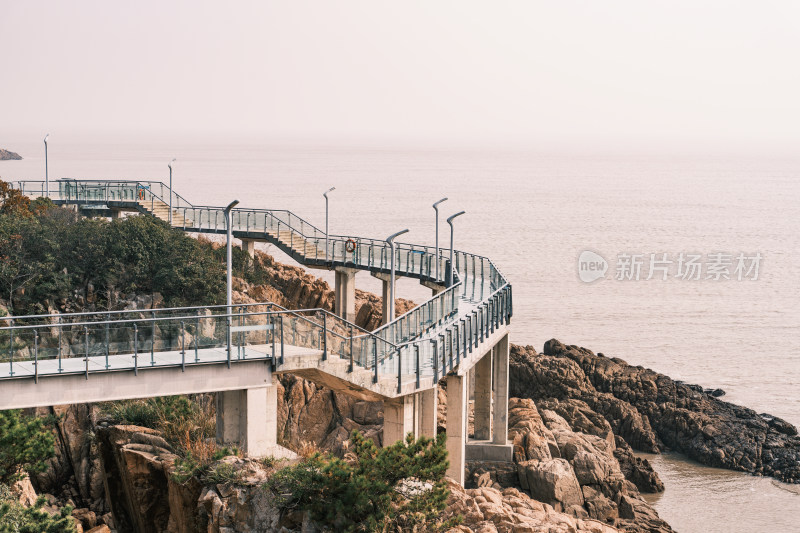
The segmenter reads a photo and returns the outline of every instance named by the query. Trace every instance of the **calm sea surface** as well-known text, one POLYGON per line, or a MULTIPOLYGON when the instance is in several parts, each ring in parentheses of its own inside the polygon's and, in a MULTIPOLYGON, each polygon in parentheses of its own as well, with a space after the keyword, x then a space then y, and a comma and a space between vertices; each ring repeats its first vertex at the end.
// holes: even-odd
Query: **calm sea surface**
MULTIPOLYGON (((526 152, 437 151, 174 143, 117 143, 110 139, 72 141, 50 137, 50 177, 167 180, 167 161, 177 156, 174 177, 175 189, 194 204, 222 205, 237 197, 244 207, 288 209, 324 227, 324 191, 331 186, 330 231, 380 238, 409 227, 408 241, 434 244, 434 201, 447 195, 441 214, 467 210, 456 224, 456 247, 491 257, 511 280, 516 293, 512 342, 541 346, 553 337, 663 372, 671 377, 727 391, 726 399, 800 424, 800 342, 798 338, 800 275, 796 250, 800 249, 800 160, 750 157, 590 155, 526 152), (731 275, 739 254, 762 254, 757 280, 685 280, 675 278, 679 254, 716 254, 732 254, 731 275), (587 285, 577 276, 577 257, 588 248, 608 260, 607 278, 587 285), (643 254, 640 280, 614 280, 619 254, 643 254), (649 281, 650 253, 673 261, 667 282, 659 274, 649 281)), ((668 453, 652 459, 667 486, 665 494, 651 498, 662 517, 680 532, 800 531, 800 497, 795 489, 766 479, 703 467, 668 453)), ((41 141, 4 136, 0 146, 20 153, 25 160, 0 162, 0 177, 6 180, 39 179, 45 174, 41 141)), ((398 296, 421 299, 430 293, 407 280, 399 285, 398 296)), ((361 289, 379 291, 379 281, 363 274, 356 281, 361 289)), ((443 216, 441 243, 449 241, 443 216)))

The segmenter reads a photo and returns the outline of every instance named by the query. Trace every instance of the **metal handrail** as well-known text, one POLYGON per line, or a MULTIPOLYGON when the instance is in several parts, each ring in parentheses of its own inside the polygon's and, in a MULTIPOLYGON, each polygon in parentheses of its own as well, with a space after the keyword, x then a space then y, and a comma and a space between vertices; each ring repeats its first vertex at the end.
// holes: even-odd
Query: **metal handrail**
MULTIPOLYGON (((502 272, 488 257, 453 250, 454 264, 436 254, 433 247, 400 242, 396 246, 398 272, 414 275, 446 285, 444 272, 438 280, 432 267, 433 261, 442 262, 453 272, 454 284, 387 324, 369 332, 323 309, 289 310, 272 303, 240 304, 239 309, 263 305, 282 310, 264 312, 296 317, 328 332, 336 338, 350 340, 352 359, 353 341, 367 342, 368 338, 374 338, 373 355, 376 383, 378 378, 378 365, 397 364, 399 391, 403 378, 403 368, 409 364, 408 358, 403 362, 403 352, 412 346, 414 350, 418 385, 422 365, 432 363, 436 373, 447 368, 448 358, 452 369, 454 354, 456 365, 484 335, 484 328, 491 329, 496 321, 503 323, 511 318, 511 286, 502 272), (349 337, 327 328, 328 318, 351 333, 349 337), (474 304, 461 314, 458 310, 459 299, 474 304), (300 313, 313 313, 322 315, 322 324, 300 313), (454 298, 453 308, 448 312, 444 303, 447 298, 454 298), (432 309, 435 316, 443 315, 437 320, 432 320, 432 309), (380 354, 375 351, 379 342, 382 348, 380 354)), ((388 269, 388 247, 383 240, 343 235, 328 235, 289 210, 249 209, 235 209, 232 219, 238 221, 238 231, 269 234, 283 246, 290 247, 290 255, 303 257, 301 262, 325 260, 318 253, 313 257, 307 255, 305 245, 301 251, 293 247, 296 238, 311 244, 318 250, 322 239, 326 236, 330 247, 325 251, 331 265, 353 266, 384 271, 388 269), (352 238, 357 248, 352 252, 346 252, 344 244, 352 238), (290 231, 289 243, 280 236, 280 231, 290 231), (277 229, 277 234, 270 234, 270 228, 277 229)), ((58 180, 76 184, 76 195, 84 197, 84 201, 94 201, 88 189, 105 191, 96 200, 112 201, 109 187, 133 187, 133 198, 138 203, 140 187, 153 199, 166 203, 154 189, 158 187, 177 196, 183 204, 172 208, 184 214, 182 223, 175 226, 188 230, 220 231, 219 220, 220 207, 193 205, 161 182, 124 180, 58 180), (203 223, 203 212, 208 212, 208 220, 203 223), (77 190, 78 183, 85 189, 77 190)), ((128 310, 82 313, 70 315, 59 314, 12 317, 16 320, 59 318, 59 322, 70 316, 107 316, 129 313, 162 313, 194 309, 216 309, 228 306, 206 306, 152 310, 128 310)), ((150 321, 154 317, 113 321, 109 320, 85 323, 93 326, 105 324, 150 321)), ((18 325, 9 327, 0 327, 0 331, 35 327, 18 325)), ((75 326, 83 323, 46 324, 52 326, 75 326)), ((158 320, 177 320, 181 318, 161 316, 158 320)), ((231 317, 253 316, 258 313, 240 314, 231 317)), ((19 182, 23 191, 26 184, 44 182, 19 182)), ((229 317, 228 313, 205 317, 229 317)), ((198 316, 194 315, 183 320, 196 320, 198 316)))

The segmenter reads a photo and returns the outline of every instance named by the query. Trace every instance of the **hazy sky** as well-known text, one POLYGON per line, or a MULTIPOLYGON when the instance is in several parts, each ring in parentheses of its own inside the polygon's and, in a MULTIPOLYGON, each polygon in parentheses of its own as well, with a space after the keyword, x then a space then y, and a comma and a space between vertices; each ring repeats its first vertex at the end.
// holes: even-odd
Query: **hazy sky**
POLYGON ((69 132, 248 134, 269 138, 373 141, 531 143, 643 143, 654 142, 795 147, 800 140, 800 3, 793 1, 517 1, 290 1, 272 2, 56 1, 0 0, 0 134, 6 138, 22 133, 69 132))

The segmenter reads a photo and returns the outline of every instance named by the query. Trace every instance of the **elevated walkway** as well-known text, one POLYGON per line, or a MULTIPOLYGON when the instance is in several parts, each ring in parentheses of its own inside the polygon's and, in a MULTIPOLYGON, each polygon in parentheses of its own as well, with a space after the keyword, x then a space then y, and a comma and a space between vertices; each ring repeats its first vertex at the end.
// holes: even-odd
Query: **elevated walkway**
MULTIPOLYGON (((410 432, 434 436, 436 425, 436 383, 445 376, 448 382, 448 435, 453 477, 462 480, 466 438, 468 375, 474 367, 475 387, 489 379, 489 406, 475 414, 481 421, 481 438, 492 441, 492 455, 506 445, 508 378, 508 331, 512 310, 511 286, 489 258, 453 250, 454 265, 429 246, 395 243, 395 275, 414 278, 433 289, 433 296, 405 314, 369 333, 354 324, 354 277, 363 270, 383 280, 387 296, 392 251, 385 241, 353 236, 328 235, 289 211, 235 208, 231 215, 232 232, 252 254, 253 242, 269 242, 306 267, 336 269, 336 315, 320 309, 291 311, 270 303, 247 306, 191 308, 0 318, 0 391, 0 409, 211 391, 232 391, 266 387, 269 400, 273 374, 292 373, 366 400, 385 400, 384 442, 392 442, 410 432), (452 268, 453 285, 446 284, 452 268)), ((61 180, 51 183, 51 199, 58 205, 74 205, 80 212, 108 214, 130 211, 152 215, 186 232, 224 234, 227 230, 222 207, 194 206, 160 182, 101 180, 61 180)), ((237 414, 227 414, 242 429, 241 404, 248 396, 222 395, 237 414)), ((21 182, 14 184, 29 196, 43 196, 43 182, 21 182)), ((226 413, 225 400, 218 405, 223 441, 226 413)), ((257 440, 274 446, 274 436, 257 440)), ((251 446, 249 453, 264 452, 251 446)))

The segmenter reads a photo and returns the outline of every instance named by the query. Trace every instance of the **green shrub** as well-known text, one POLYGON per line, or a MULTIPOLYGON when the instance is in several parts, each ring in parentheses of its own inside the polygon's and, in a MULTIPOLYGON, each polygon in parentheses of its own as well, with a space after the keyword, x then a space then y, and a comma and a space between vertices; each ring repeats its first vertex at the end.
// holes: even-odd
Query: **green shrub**
POLYGON ((157 428, 160 420, 159 414, 152 402, 145 400, 132 400, 130 401, 120 401, 109 404, 106 408, 106 414, 112 418, 117 422, 124 424, 140 426, 155 429, 157 428))
POLYGON ((135 400, 127 400, 103 403, 101 407, 104 413, 118 423, 137 425, 159 430, 167 441, 179 451, 189 451, 195 443, 215 436, 215 426, 216 422, 213 411, 205 410, 185 396, 172 396, 135 400))
POLYGON ((207 466, 197 459, 189 452, 186 457, 176 459, 174 466, 174 470, 172 474, 172 478, 176 483, 183 484, 193 477, 201 478, 207 466))
POLYGON ((223 468, 211 467, 213 462, 218 461, 224 457, 240 454, 239 450, 235 448, 224 447, 215 451, 205 457, 197 457, 190 451, 186 453, 185 457, 176 459, 172 475, 172 479, 179 484, 183 484, 193 477, 209 483, 219 483, 238 482, 239 480, 233 472, 226 469, 224 464, 223 468))
POLYGON ((8 484, 24 477, 25 473, 36 473, 43 472, 47 466, 46 461, 55 455, 53 431, 49 427, 50 419, 33 416, 24 416, 20 410, 0 411, 0 483, 8 484))
POLYGON ((40 497, 34 506, 29 508, 24 507, 14 500, 7 486, 0 484, 0 533, 76 533, 75 520, 71 517, 72 507, 68 506, 61 509, 60 514, 52 517, 47 513, 41 510, 45 502, 44 497, 40 497))
POLYGON ((207 484, 231 484, 235 485, 242 483, 242 477, 241 473, 234 465, 226 463, 216 463, 208 468, 202 479, 207 484))
POLYGON ((265 486, 275 494, 280 505, 285 508, 296 508, 308 512, 313 521, 337 531, 360 531, 375 532, 387 530, 439 531, 448 529, 454 525, 455 520, 444 522, 437 519, 444 509, 449 494, 444 477, 448 464, 444 433, 435 440, 424 437, 416 440, 409 434, 406 440, 381 449, 357 432, 353 432, 351 438, 354 460, 346 461, 329 455, 315 454, 294 466, 277 471, 265 486), (425 488, 415 492, 401 490, 410 480, 425 488))

